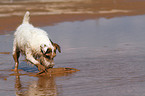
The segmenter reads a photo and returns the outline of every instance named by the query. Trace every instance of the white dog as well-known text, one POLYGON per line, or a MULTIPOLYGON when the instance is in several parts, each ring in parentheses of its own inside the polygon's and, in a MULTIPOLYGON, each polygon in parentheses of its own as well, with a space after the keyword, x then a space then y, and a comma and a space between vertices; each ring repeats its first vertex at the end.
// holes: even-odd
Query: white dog
POLYGON ((59 52, 61 52, 60 47, 58 44, 54 43, 48 38, 48 34, 43 30, 38 28, 33 27, 33 25, 29 24, 29 14, 31 14, 27 11, 23 19, 23 21, 21 25, 19 26, 14 34, 13 51, 13 56, 15 63, 15 69, 13 70, 17 71, 18 70, 18 66, 19 62, 18 60, 20 55, 20 53, 24 55, 25 55, 27 61, 28 61, 36 66, 37 66, 39 71, 41 70, 45 70, 47 68, 53 67, 54 64, 53 59, 56 55, 56 50, 57 48, 59 52))

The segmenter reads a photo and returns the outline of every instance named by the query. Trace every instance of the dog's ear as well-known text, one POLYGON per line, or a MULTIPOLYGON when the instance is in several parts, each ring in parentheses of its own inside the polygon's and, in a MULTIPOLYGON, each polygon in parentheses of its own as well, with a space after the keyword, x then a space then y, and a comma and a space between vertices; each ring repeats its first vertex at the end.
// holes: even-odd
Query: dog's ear
POLYGON ((45 54, 47 52, 48 46, 46 44, 42 44, 41 46, 40 44, 40 49, 43 54, 45 54))
POLYGON ((55 48, 56 46, 56 50, 57 48, 60 54, 61 53, 61 49, 59 45, 55 43, 54 44, 50 38, 50 41, 55 48))
POLYGON ((52 44, 53 46, 53 43, 51 39, 49 39, 52 44))
POLYGON ((59 53, 61 53, 61 49, 59 45, 55 43, 53 43, 53 46, 57 48, 55 49, 58 49, 59 53))

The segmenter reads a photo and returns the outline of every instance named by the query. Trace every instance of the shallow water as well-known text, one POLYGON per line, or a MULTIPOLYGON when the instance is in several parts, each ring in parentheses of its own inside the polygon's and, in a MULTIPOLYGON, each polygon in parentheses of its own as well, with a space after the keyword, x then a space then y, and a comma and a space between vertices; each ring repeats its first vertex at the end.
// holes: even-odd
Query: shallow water
MULTIPOLYGON (((24 75, 16 76, 12 75, 14 72, 10 70, 13 68, 14 64, 11 54, 7 53, 0 53, 0 96, 36 96, 98 96, 145 96, 145 49, 145 26, 145 14, 140 16, 132 16, 108 19, 102 18, 94 20, 90 20, 60 23, 52 26, 41 27, 49 33, 49 36, 52 40, 60 45, 62 49, 62 53, 60 54, 58 53, 55 59, 55 67, 71 67, 79 69, 80 71, 75 73, 69 74, 62 74, 58 76, 54 75, 46 77, 40 76, 41 77, 36 77, 25 75, 29 72, 35 72, 38 70, 34 67, 32 67, 25 62, 23 56, 21 59, 19 69, 23 70, 19 72, 24 75)), ((0 35, 0 52, 11 52, 12 48, 13 34, 7 35, 0 35)))

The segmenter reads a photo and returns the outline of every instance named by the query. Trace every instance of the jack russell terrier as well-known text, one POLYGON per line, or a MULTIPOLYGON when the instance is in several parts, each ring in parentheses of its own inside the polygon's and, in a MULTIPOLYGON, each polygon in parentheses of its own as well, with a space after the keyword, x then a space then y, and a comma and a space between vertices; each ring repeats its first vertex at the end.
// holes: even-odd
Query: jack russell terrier
POLYGON ((18 61, 20 54, 25 55, 26 60, 35 65, 38 69, 40 72, 41 70, 43 71, 54 66, 54 62, 53 59, 56 55, 56 51, 57 49, 60 53, 61 51, 60 46, 57 44, 52 42, 49 38, 47 32, 46 32, 43 30, 35 27, 29 23, 30 13, 27 11, 24 16, 22 24, 17 28, 15 33, 14 33, 13 50, 13 56, 15 63, 15 67, 14 71, 17 71, 18 69, 19 61, 18 61))

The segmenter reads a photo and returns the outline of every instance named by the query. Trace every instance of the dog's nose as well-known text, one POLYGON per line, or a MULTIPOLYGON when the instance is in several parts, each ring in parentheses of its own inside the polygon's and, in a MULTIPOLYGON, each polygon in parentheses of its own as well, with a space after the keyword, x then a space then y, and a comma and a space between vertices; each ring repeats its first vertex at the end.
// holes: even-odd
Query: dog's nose
POLYGON ((52 61, 49 63, 52 65, 54 65, 54 62, 52 61))
POLYGON ((47 66, 47 69, 52 68, 54 68, 52 67, 56 64, 50 62, 49 66, 47 66))

